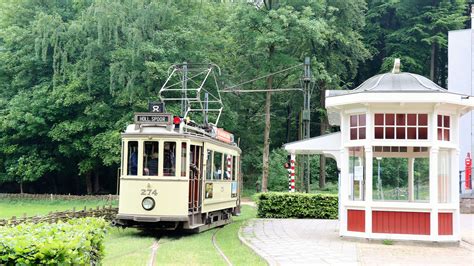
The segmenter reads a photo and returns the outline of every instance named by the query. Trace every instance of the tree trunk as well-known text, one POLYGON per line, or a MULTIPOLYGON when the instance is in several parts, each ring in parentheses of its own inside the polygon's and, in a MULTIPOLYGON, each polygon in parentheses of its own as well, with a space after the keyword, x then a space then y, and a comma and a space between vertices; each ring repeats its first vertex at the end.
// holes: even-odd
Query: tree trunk
POLYGON ((92 179, 91 174, 92 173, 88 172, 85 177, 87 194, 89 195, 92 194, 93 189, 92 186, 92 179))
POLYGON ((325 170, 326 160, 325 156, 322 153, 320 156, 320 162, 319 177, 320 175, 319 184, 319 188, 321 189, 325 188, 326 174, 325 170))
POLYGON ((19 186, 20 190, 20 194, 23 194, 24 192, 23 187, 23 183, 24 182, 20 181, 19 186))
POLYGON ((95 194, 98 193, 100 189, 99 174, 97 171, 94 176, 94 182, 93 191, 95 194))
POLYGON ((437 69, 438 61, 438 45, 435 43, 434 42, 431 46, 431 53, 430 72, 430 78, 433 82, 438 83, 437 69))
MULTIPOLYGON (((267 188, 269 171, 269 155, 270 135, 271 121, 270 117, 271 101, 271 93, 269 90, 266 94, 265 109, 265 122, 264 139, 263 162, 262 185, 261 192, 267 192, 267 188)), ((267 80, 267 89, 272 90, 273 76, 269 76, 267 80)))
POLYGON ((56 177, 54 174, 52 177, 52 182, 54 194, 58 194, 58 188, 57 184, 56 177))

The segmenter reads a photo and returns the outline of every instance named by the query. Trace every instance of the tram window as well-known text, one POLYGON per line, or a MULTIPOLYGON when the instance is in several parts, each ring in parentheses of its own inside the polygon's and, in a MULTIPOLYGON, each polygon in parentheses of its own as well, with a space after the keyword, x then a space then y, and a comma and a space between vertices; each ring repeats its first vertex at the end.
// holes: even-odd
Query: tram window
POLYGON ((207 150, 207 154, 206 169, 206 178, 207 180, 211 180, 212 178, 212 163, 213 151, 211 150, 207 150))
POLYGON ((239 157, 233 156, 232 172, 232 180, 236 180, 237 178, 237 171, 236 166, 237 168, 237 162, 236 162, 238 158, 239 157))
POLYGON ((128 154, 127 159, 128 157, 128 162, 127 171, 128 175, 137 175, 138 159, 138 142, 136 141, 129 141, 128 144, 128 154))
POLYGON ((224 174, 224 179, 227 180, 231 180, 232 173, 231 170, 232 172, 231 166, 232 168, 232 156, 227 154, 224 154, 224 161, 223 168, 225 169, 224 174))
POLYGON ((181 145, 181 175, 182 177, 186 177, 187 161, 186 162, 187 150, 187 143, 183 142, 181 145))
POLYGON ((156 176, 158 175, 158 160, 159 142, 155 141, 146 141, 144 142, 143 153, 143 175, 156 176))
POLYGON ((166 176, 175 176, 176 156, 176 143, 174 142, 164 142, 164 159, 163 174, 166 176))
POLYGON ((222 178, 222 157, 222 153, 218 152, 215 152, 214 155, 214 179, 221 180, 222 178))

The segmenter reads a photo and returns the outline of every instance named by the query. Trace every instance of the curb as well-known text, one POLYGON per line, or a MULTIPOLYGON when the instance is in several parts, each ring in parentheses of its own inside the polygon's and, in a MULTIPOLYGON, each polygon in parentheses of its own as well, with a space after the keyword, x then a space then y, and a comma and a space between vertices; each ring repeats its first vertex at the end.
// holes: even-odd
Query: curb
MULTIPOLYGON (((239 240, 244 244, 251 249, 251 251, 258 255, 260 257, 265 261, 266 261, 268 265, 278 265, 278 263, 271 258, 266 256, 263 252, 254 246, 249 242, 242 236, 242 229, 243 227, 249 225, 247 224, 240 227, 238 233, 239 240)), ((253 219, 249 221, 253 221, 255 219, 253 219)))

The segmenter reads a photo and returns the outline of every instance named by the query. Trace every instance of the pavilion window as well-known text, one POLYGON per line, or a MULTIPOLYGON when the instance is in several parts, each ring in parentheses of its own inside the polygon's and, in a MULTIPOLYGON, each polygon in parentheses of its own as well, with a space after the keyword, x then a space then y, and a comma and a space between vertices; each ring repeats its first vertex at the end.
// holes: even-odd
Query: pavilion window
POLYGON ((366 115, 364 114, 359 114, 357 115, 351 115, 350 118, 350 139, 353 140, 359 140, 366 139, 366 115))
POLYGON ((365 184, 365 152, 364 147, 349 147, 349 171, 351 194, 350 192, 349 199, 352 200, 365 200, 364 186, 365 184))
POLYGON ((424 140, 428 139, 428 114, 416 114, 394 113, 396 114, 388 113, 378 113, 374 115, 374 133, 375 139, 401 139, 399 140, 412 139, 424 140))
POLYGON ((450 159, 451 161, 449 150, 441 149, 438 154, 438 203, 449 203, 451 196, 450 190, 451 192, 451 178, 450 180, 451 172, 451 166, 450 159))
POLYGON ((437 120, 438 136, 438 140, 443 141, 450 141, 450 116, 446 115, 438 115, 437 120))
POLYGON ((375 146, 373 150, 373 201, 407 201, 411 202, 418 201, 423 201, 425 202, 429 200, 429 154, 428 147, 403 147, 381 146, 375 146))

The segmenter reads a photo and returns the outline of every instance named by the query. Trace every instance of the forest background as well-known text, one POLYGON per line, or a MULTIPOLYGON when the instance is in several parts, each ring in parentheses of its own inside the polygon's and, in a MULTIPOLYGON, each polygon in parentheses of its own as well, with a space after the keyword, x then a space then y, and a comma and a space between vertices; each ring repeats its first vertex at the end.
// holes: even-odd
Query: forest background
MULTIPOLYGON (((307 55, 311 58, 315 89, 311 101, 311 137, 338 130, 329 126, 324 107, 324 90, 352 89, 372 76, 390 70, 394 58, 401 58, 402 70, 427 76, 443 87, 447 87, 447 31, 471 27, 468 19, 469 9, 467 0, 277 0, 254 1, 156 0, 0 0, 0 192, 55 193, 89 194, 94 193, 115 193, 120 156, 120 134, 133 120, 133 113, 147 110, 148 102, 157 100, 158 92, 167 77, 167 70, 173 63, 216 63, 222 70, 222 81, 230 86, 301 63, 307 55)), ((262 162, 265 103, 270 95, 265 93, 239 94, 223 94, 225 108, 220 124, 240 139, 244 184, 253 188, 262 175, 262 162)), ((303 105, 303 94, 298 92, 271 93, 271 129, 269 138, 270 160, 268 186, 270 190, 287 190, 287 174, 283 166, 287 155, 281 148, 282 144, 301 139, 300 115, 303 105)), ((335 162, 314 156, 311 171, 312 183, 324 186, 326 182, 338 182, 335 162), (320 163, 327 166, 320 171, 320 163)), ((273 76, 272 88, 284 88, 298 83, 303 71, 299 70, 273 76)), ((244 89, 266 89, 269 79, 250 83, 244 89)))

